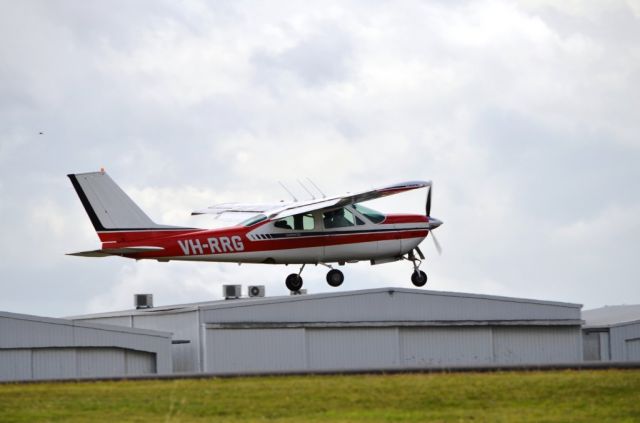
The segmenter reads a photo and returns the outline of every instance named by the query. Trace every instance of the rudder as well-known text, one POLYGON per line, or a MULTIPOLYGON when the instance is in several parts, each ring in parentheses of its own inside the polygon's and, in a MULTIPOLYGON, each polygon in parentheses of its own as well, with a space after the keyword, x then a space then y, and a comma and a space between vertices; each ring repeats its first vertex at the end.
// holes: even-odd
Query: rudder
POLYGON ((103 249, 71 254, 85 256, 98 257, 155 251, 159 248, 152 243, 146 244, 150 240, 194 231, 197 228, 191 228, 156 224, 104 171, 87 173, 71 174, 67 175, 71 181, 74 188, 102 243, 103 249), (145 244, 132 246, 131 242, 136 243, 146 242, 145 244))
POLYGON ((152 221, 140 208, 104 171, 98 172, 72 174, 68 175, 94 227, 97 232, 121 230, 158 229, 176 228, 171 226, 159 225, 152 221))

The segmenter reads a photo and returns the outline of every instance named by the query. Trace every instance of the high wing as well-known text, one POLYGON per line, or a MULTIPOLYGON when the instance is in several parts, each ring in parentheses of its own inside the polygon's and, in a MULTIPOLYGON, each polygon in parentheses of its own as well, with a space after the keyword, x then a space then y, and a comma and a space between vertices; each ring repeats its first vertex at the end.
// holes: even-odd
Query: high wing
POLYGON ((211 206, 205 209, 197 210, 191 212, 191 215, 213 214, 217 217, 226 213, 264 213, 270 210, 279 209, 286 205, 293 204, 295 203, 287 203, 282 202, 278 203, 271 203, 267 204, 263 203, 224 203, 211 206))
POLYGON ((286 208, 274 211, 267 216, 270 218, 282 218, 298 214, 316 210, 341 207, 400 193, 405 191, 427 187, 431 187, 431 181, 408 181, 385 187, 343 195, 321 200, 316 200, 312 203, 308 202, 304 205, 298 205, 301 203, 294 203, 286 208))
POLYGON ((317 210, 344 206, 371 200, 400 193, 405 191, 427 187, 431 187, 431 181, 408 181, 380 188, 342 195, 333 197, 288 203, 264 204, 234 203, 226 203, 213 206, 205 209, 192 212, 192 215, 207 214, 213 214, 218 216, 225 213, 261 213, 266 215, 269 219, 281 218, 317 210))
POLYGON ((313 205, 325 202, 327 199, 317 199, 315 200, 310 200, 294 202, 266 203, 262 204, 258 203, 224 203, 211 206, 205 209, 196 210, 191 212, 191 215, 195 215, 210 214, 214 215, 216 219, 222 215, 228 213, 246 214, 249 215, 264 214, 270 216, 275 212, 286 210, 292 207, 299 211, 293 214, 305 212, 304 208, 309 206, 313 207, 308 210, 314 210, 318 208, 313 205))

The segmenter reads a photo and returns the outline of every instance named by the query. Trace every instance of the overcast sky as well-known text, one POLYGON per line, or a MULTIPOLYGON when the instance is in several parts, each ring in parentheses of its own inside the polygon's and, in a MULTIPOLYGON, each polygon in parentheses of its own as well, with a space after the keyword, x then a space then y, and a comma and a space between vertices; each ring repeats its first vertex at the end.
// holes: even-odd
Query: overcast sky
MULTIPOLYGON (((269 295, 285 294, 284 277, 296 269, 289 266, 138 262, 117 258, 94 259, 64 256, 68 252, 99 248, 99 241, 65 174, 105 169, 156 222, 206 227, 213 223, 209 217, 189 217, 189 211, 225 201, 270 201, 288 198, 276 181, 281 180, 296 189, 296 178, 310 177, 329 194, 416 179, 434 181, 432 214, 445 222, 436 232, 445 252, 439 257, 428 238, 421 246, 427 257, 428 288, 581 303, 588 309, 608 304, 640 303, 640 47, 640 3, 630 1, 423 1, 253 2, 231 1, 0 1, 0 310, 54 316, 131 308, 134 293, 152 292, 157 305, 221 298, 222 283, 265 284, 269 295)), ((387 286, 410 287, 411 263, 402 262, 372 267, 365 262, 343 268, 346 279, 340 290, 387 286)), ((386 212, 418 212, 424 210, 424 191, 370 204, 386 212)), ((326 268, 308 267, 302 275, 309 292, 336 291, 325 283, 326 268)))

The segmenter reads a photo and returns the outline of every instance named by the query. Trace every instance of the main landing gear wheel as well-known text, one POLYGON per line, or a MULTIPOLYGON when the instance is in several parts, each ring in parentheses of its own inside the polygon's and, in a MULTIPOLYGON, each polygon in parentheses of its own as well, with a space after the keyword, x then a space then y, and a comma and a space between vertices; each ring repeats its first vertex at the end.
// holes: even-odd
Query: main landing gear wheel
POLYGON ((412 275, 411 278, 412 283, 417 287, 421 287, 425 285, 427 281, 427 276, 425 272, 420 270, 415 270, 412 275))
POLYGON ((299 274, 293 273, 289 275, 288 275, 286 279, 286 284, 287 288, 291 291, 298 291, 302 288, 303 284, 303 280, 301 276, 299 274))
POLYGON ((328 284, 333 287, 337 287, 341 285, 343 283, 344 279, 344 275, 340 270, 336 269, 332 269, 327 273, 326 278, 328 284))

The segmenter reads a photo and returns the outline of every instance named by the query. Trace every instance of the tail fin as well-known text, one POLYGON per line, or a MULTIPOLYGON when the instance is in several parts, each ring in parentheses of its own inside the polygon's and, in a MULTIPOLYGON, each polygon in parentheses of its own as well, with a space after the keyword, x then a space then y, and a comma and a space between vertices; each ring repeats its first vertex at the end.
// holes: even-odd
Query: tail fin
MULTIPOLYGON (((175 226, 159 225, 152 221, 136 204, 104 171, 88 173, 72 174, 67 175, 70 179, 96 231, 103 242, 116 240, 104 233, 128 231, 162 231, 180 229, 189 229, 175 226)), ((134 240, 129 237, 117 237, 119 241, 134 240)))

